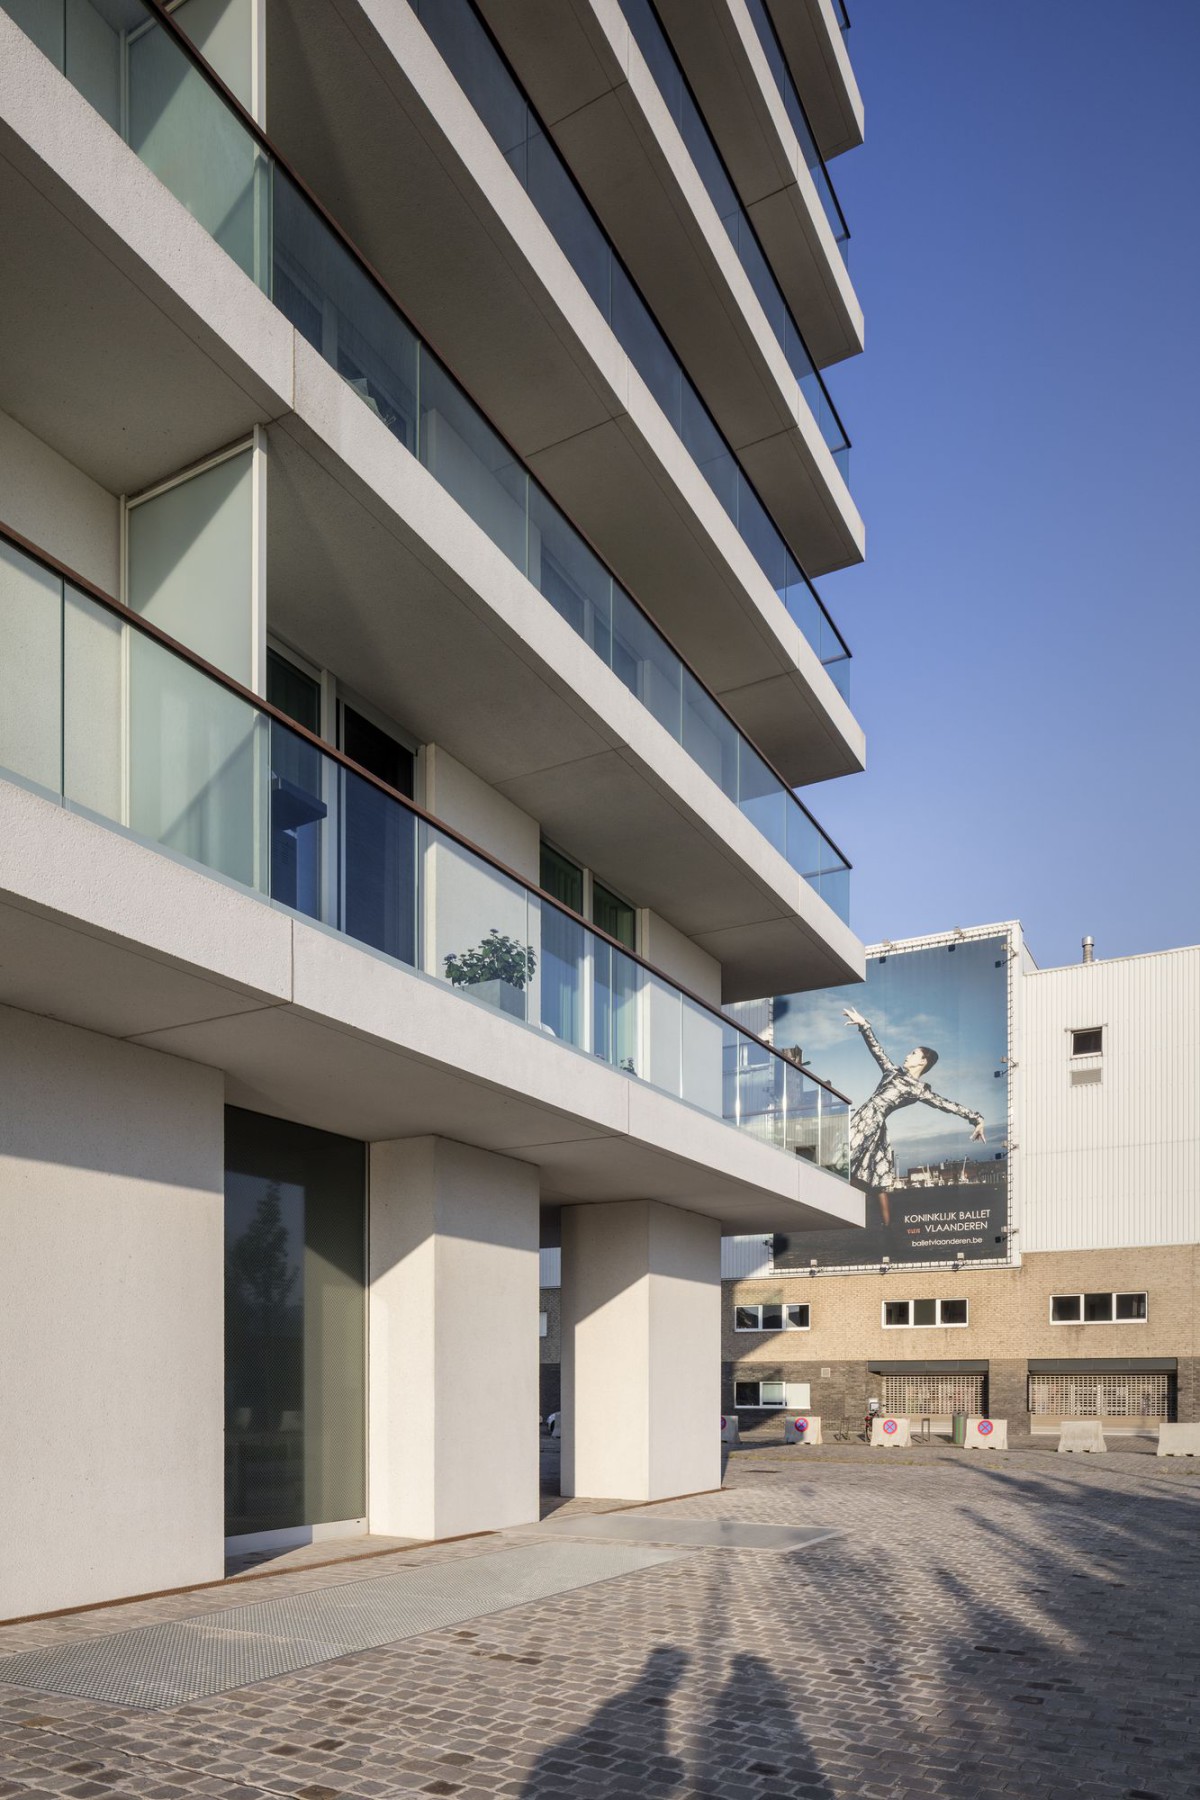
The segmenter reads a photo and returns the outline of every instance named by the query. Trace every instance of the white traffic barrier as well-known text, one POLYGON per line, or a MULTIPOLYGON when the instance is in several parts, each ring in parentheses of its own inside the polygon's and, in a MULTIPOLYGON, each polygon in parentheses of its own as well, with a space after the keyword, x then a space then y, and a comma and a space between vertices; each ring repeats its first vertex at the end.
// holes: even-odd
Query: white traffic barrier
POLYGON ((1099 1419, 1062 1420, 1058 1452, 1106 1452, 1107 1447, 1099 1419))
POLYGON ((872 1447, 911 1447, 910 1421, 905 1417, 898 1418, 877 1416, 873 1419, 870 1443, 872 1447))
POLYGON ((1200 1456, 1200 1423, 1164 1423, 1159 1426, 1157 1456, 1200 1456))
POLYGON ((737 1415, 721 1415, 721 1443, 735 1445, 739 1443, 739 1423, 737 1415))
POLYGON ((1007 1450, 1007 1420, 975 1416, 967 1416, 964 1447, 997 1450, 1007 1450))
POLYGON ((789 1414, 785 1416, 784 1440, 786 1444, 822 1444, 821 1418, 817 1416, 789 1414))

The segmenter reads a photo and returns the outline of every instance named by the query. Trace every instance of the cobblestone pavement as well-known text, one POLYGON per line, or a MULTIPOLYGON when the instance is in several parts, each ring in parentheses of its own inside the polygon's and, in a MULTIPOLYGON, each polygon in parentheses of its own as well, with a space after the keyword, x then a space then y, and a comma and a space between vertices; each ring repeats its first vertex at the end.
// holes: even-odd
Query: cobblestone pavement
MULTIPOLYGON (((789 1452, 760 1446, 731 1457, 724 1492, 645 1510, 649 1538, 656 1513, 842 1528, 843 1536, 797 1555, 718 1549, 163 1713, 137 1712, 0 1685, 0 1795, 139 1796, 165 1800, 417 1795, 586 1797, 704 1795, 719 1800, 907 1800, 1069 1795, 1095 1800, 1177 1800, 1200 1795, 1200 1544, 1200 1468, 1130 1455, 1061 1458, 1026 1449, 995 1456, 931 1449, 906 1453, 836 1446, 789 1452)), ((402 1550, 330 1567, 294 1566, 271 1578, 0 1630, 0 1653, 176 1618, 424 1563, 486 1556, 541 1529, 402 1550)))

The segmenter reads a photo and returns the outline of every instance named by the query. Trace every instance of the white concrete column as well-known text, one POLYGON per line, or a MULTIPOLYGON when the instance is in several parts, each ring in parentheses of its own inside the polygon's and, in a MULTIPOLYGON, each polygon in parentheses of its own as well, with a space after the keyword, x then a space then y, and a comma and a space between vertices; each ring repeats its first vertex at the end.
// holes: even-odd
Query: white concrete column
POLYGON ((18 1010, 0 1010, 0 1619, 221 1578, 224 1566, 223 1425, 224 1082, 221 1071, 18 1010))
POLYGON ((539 1172, 534 1166, 445 1139, 428 1137, 371 1144, 369 1196, 369 1529, 376 1533, 434 1539, 537 1521, 539 1514, 539 1367, 538 1300, 539 1172))
POLYGON ((562 1494, 647 1501, 715 1489, 720 1486, 720 1229, 718 1221, 660 1202, 622 1202, 562 1208, 562 1494))

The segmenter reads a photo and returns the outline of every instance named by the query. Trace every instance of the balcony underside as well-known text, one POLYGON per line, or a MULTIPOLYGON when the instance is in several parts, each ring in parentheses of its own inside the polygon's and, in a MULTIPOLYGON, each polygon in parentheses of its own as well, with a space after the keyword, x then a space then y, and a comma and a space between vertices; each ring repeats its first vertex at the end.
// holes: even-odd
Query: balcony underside
MULTIPOLYGON (((862 558, 862 522, 803 399, 797 404, 796 381, 663 102, 621 15, 587 1, 564 5, 548 0, 485 0, 484 11, 527 89, 670 340, 801 561, 815 575, 862 558), (754 467, 748 452, 769 445, 754 467)), ((856 350, 846 316, 831 338, 829 321, 817 318, 817 269, 830 305, 849 284, 834 241, 822 218, 803 222, 797 215, 793 229, 807 247, 810 276, 805 310, 795 315, 819 363, 856 350), (807 331, 815 318, 829 341, 814 345, 807 331)), ((728 52, 721 72, 726 88, 731 84, 728 52)))
POLYGON ((225 1070, 227 1101, 370 1141, 434 1133, 537 1164, 547 1203, 658 1198, 719 1219, 729 1231, 791 1231, 862 1222, 862 1199, 843 1182, 529 1028, 13 784, 0 780, 0 825, 10 851, 0 896, 0 1002, 225 1070))
POLYGON ((832 0, 766 0, 821 152, 827 160, 862 144, 864 132, 863 103, 832 0))
MULTIPOLYGON (((268 12, 270 133, 381 272, 434 346, 714 691, 724 695, 782 675, 794 683, 796 735, 763 745, 790 780, 803 783, 860 768, 861 743, 847 709, 801 642, 767 581, 453 79, 444 69, 406 6, 365 8, 353 0, 275 0, 268 12), (816 707, 830 713, 829 746, 807 768, 799 740, 804 714, 816 707)), ((802 558, 811 573, 861 559, 860 521, 846 535, 845 487, 823 444, 806 442, 777 382, 768 383, 759 363, 747 392, 757 393, 757 422, 743 430, 746 471, 786 521, 791 507, 811 507, 802 558)), ((734 359, 738 329, 725 317, 720 328, 734 359)))
POLYGON ((659 10, 776 276, 820 368, 863 351, 863 313, 770 72, 753 53, 759 47, 751 24, 740 30, 735 16, 742 0, 657 0, 659 10))
MULTIPOLYGON (((119 195, 129 225, 119 233, 14 136, 0 128, 0 229, 27 248, 0 288, 0 406, 112 493, 134 492, 264 422, 269 427, 268 626, 424 740, 438 742, 540 820, 550 836, 726 960, 726 999, 852 980, 861 970, 861 949, 847 930, 378 421, 91 111, 63 85, 64 104, 76 103, 70 134, 109 197, 119 195)), ((779 680, 750 684, 749 704, 766 711, 788 688, 779 680)), ((104 572, 84 565, 79 572, 104 584, 104 572)))

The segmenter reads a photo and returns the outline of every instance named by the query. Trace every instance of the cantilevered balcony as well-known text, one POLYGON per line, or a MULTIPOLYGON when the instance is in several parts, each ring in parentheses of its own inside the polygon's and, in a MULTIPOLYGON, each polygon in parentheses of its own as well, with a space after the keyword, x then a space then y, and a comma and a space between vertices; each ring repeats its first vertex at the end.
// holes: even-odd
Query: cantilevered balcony
POLYGON ((771 14, 823 156, 830 159, 863 143, 864 115, 863 103, 850 60, 847 38, 850 22, 844 0, 768 0, 771 14))
MULTIPOLYGON (((395 443, 410 451, 603 663, 807 882, 844 915, 846 864, 787 788, 605 568, 409 327, 325 219, 243 128, 174 40, 157 35, 159 53, 175 58, 175 93, 187 96, 185 143, 176 142, 160 117, 157 137, 141 146, 152 165, 157 159, 194 213, 210 225, 246 273, 273 289, 276 302, 339 375, 395 443), (205 137, 205 122, 216 127, 227 157, 214 178, 211 133, 205 137)), ((359 608, 351 598, 355 572, 362 591, 383 593, 388 575, 386 561, 363 559, 363 522, 321 542, 314 522, 334 523, 346 507, 345 476, 318 494, 288 444, 314 435, 295 421, 274 431, 281 486, 269 509, 280 556, 290 560, 290 574, 271 610, 276 626, 297 638, 293 612, 318 569, 327 612, 342 601, 342 636, 351 643, 359 608)), ((38 359, 32 319, 44 316, 44 297, 13 289, 10 339, 28 343, 27 365, 48 367, 49 349, 38 359)), ((48 414, 26 411, 27 423, 71 454, 73 422, 57 420, 52 403, 48 414)), ((736 968, 738 958, 728 934, 737 924, 729 913, 684 928, 717 933, 713 952, 736 968)), ((127 460, 111 468, 100 449, 98 478, 129 489, 144 484, 127 460)), ((111 416, 100 373, 109 359, 90 356, 96 415, 111 416)), ((513 797, 545 818, 553 808, 511 788, 513 797)), ((328 402, 305 376, 319 414, 332 419, 328 402)), ((518 778, 519 767, 487 771, 497 783, 518 778)), ((735 981, 732 998, 751 990, 748 968, 735 981)), ((152 389, 145 369, 134 384, 147 400, 152 389)), ((310 605, 306 637, 324 627, 310 605)), ((306 348, 292 358, 298 383, 305 367, 306 348)), ((570 808, 571 780, 565 780, 556 797, 570 808)), ((631 843, 639 841, 633 813, 625 813, 631 843)), ((65 290, 78 289, 63 265, 65 290)), ((397 667, 412 643, 399 643, 397 667)), ((805 984, 798 967, 788 985, 805 984)), ((571 766, 580 773, 581 745, 571 766)), ((427 735, 443 736, 433 720, 427 735)))
MULTIPOLYGON (((408 799, 109 597, 8 537, 0 543, 0 611, 14 703, 0 716, 0 791, 8 781, 162 856, 175 868, 214 875, 225 893, 245 895, 354 945, 420 981, 406 1008, 414 1017, 452 995, 453 1040, 477 1028, 495 1056, 491 1081, 520 1092, 528 1066, 543 1069, 545 1045, 568 1061, 544 1066, 566 1112, 572 1085, 596 1065, 732 1131, 713 1178, 736 1216, 736 1189, 759 1186, 759 1151, 844 1174, 848 1124, 845 1100, 565 906, 424 813, 408 799), (740 1172, 734 1137, 751 1146, 740 1172), (497 1036, 486 1016, 518 1034, 497 1036)), ((18 976, 0 990, 10 1004, 55 1011, 53 875, 59 854, 45 820, 41 851, 30 857, 35 816, 16 806, 7 898, 0 898, 0 937, 27 945, 18 976)), ((169 1003, 192 1011, 178 1053, 214 1060, 211 1024, 240 1079, 287 1108, 288 1034, 298 1028, 280 1015, 264 1052, 259 1004, 204 999, 194 980, 169 1003)), ((103 980, 81 998, 85 1008, 125 1007, 123 1035, 160 1035, 169 974, 161 968, 144 993, 124 950, 129 978, 123 1000, 103 980)), ((306 937, 318 965, 303 994, 289 993, 287 1008, 321 1018, 356 1003, 372 979, 347 964, 341 985, 306 937)), ((236 903, 207 891, 198 905, 194 952, 203 961, 236 903)), ((89 914, 93 874, 100 904, 115 894, 111 877, 93 852, 73 929, 112 941, 89 914)), ((117 913, 130 935, 156 884, 131 861, 117 913)), ((275 967, 253 922, 236 930, 226 965, 249 938, 258 944, 256 974, 271 987, 275 967)), ((153 955, 171 938, 173 877, 164 871, 153 955)), ((369 1034, 406 1036, 412 1021, 374 1005, 369 1034)), ((558 1192, 587 1195, 587 1176, 562 1171, 558 1192)), ((464 1113, 450 1135, 476 1142, 476 1121, 464 1113)), ((775 1167, 781 1195, 796 1197, 794 1175, 775 1167)), ((419 1049, 426 1064, 443 1042, 427 1031, 419 1049)), ((420 1094, 404 1101, 417 1129, 420 1094)), ((381 975, 380 996, 405 996, 381 975)), ((337 1092, 343 1071, 328 1068, 329 1089, 337 1092)), ((849 1190, 832 1204, 853 1216, 849 1190)), ((742 1210, 766 1203, 761 1191, 742 1210)))
POLYGON ((765 0, 622 0, 622 5, 652 6, 667 32, 772 271, 818 365, 824 367, 863 350, 864 320, 850 275, 850 231, 765 0))
POLYGON ((486 7, 490 31, 475 0, 413 0, 414 10, 710 485, 760 559, 765 532, 818 574, 862 558, 862 525, 846 485, 850 439, 765 260, 693 102, 662 63, 674 58, 652 12, 638 8, 627 25, 616 0, 541 14, 535 3, 486 7), (694 156, 698 173, 696 194, 677 192, 681 169, 694 156), (520 77, 536 83, 543 106, 531 104, 520 77), (503 47, 522 57, 515 75, 501 53, 503 47), (763 353, 765 338, 773 345, 777 367, 763 353))

